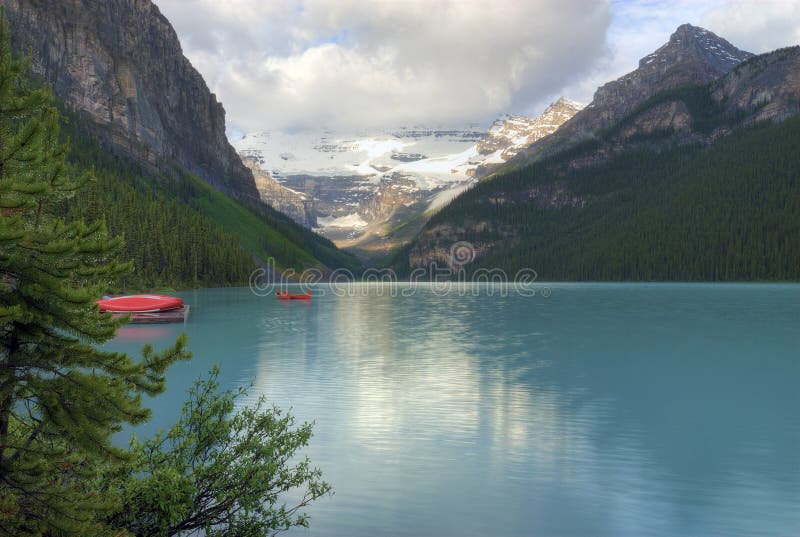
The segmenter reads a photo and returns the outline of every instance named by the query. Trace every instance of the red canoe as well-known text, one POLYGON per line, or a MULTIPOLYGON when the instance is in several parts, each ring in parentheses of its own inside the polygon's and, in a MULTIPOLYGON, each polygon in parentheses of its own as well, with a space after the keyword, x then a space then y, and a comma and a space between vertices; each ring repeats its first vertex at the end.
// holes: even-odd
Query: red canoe
POLYGON ((291 294, 287 292, 277 292, 276 297, 281 300, 311 300, 311 291, 307 291, 306 293, 302 294, 291 294))
POLYGON ((154 312, 165 311, 184 307, 184 303, 181 298, 161 295, 131 295, 104 299, 96 301, 100 310, 107 312, 154 312))

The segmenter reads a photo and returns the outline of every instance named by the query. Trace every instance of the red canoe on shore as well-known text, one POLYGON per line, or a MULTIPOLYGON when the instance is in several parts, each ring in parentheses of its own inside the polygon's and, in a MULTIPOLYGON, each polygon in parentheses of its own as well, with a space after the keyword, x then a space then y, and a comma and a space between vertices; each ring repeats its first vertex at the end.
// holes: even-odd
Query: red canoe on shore
POLYGON ((311 291, 307 291, 306 293, 302 294, 293 294, 286 292, 277 292, 276 297, 281 300, 311 300, 311 291))
POLYGON ((184 307, 184 303, 181 298, 161 295, 151 295, 132 295, 102 299, 97 301, 100 311, 116 313, 127 313, 132 312, 145 313, 166 311, 184 307))

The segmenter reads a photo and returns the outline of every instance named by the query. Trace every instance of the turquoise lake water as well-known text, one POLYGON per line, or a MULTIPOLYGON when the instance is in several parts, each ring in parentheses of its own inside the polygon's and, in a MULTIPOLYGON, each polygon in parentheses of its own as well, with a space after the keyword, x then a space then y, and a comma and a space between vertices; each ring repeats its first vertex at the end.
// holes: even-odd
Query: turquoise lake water
POLYGON ((129 326, 107 347, 135 352, 148 341, 163 349, 182 331, 188 332, 193 361, 175 365, 168 374, 168 392, 150 401, 153 422, 136 430, 140 436, 173 423, 189 383, 218 362, 222 367, 221 382, 227 387, 252 384, 251 396, 264 395, 302 420, 316 420, 315 435, 306 451, 337 492, 310 507, 311 530, 293 530, 289 535, 336 536, 422 535, 427 536, 800 536, 800 285, 612 284, 551 284, 552 295, 525 296, 495 287, 449 289, 416 288, 412 296, 392 295, 388 287, 362 285, 339 297, 328 287, 318 288, 310 304, 253 295, 248 289, 205 290, 180 294, 193 307, 187 325, 129 326))

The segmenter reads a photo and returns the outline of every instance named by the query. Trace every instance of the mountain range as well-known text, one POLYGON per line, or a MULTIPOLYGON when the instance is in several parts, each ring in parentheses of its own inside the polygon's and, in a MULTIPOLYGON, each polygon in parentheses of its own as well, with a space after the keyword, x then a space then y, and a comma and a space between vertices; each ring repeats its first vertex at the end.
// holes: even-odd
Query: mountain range
POLYGON ((800 275, 800 183, 800 46, 758 55, 746 52, 710 31, 688 24, 678 27, 663 46, 641 59, 636 70, 601 86, 585 107, 562 97, 536 118, 503 115, 489 127, 403 126, 376 131, 291 134, 268 131, 249 133, 231 145, 225 135, 225 110, 184 55, 173 27, 150 0, 0 0, 11 28, 14 51, 29 56, 35 82, 48 82, 68 120, 72 167, 94 167, 102 180, 64 211, 69 217, 102 216, 113 232, 128 237, 127 254, 146 278, 140 284, 241 284, 249 269, 272 257, 279 268, 359 268, 360 262, 332 242, 366 259, 388 263, 402 273, 450 260, 449 249, 455 242, 470 241, 476 257, 467 270, 533 268, 546 279, 797 279, 800 275))
POLYGON ((433 216, 412 242, 397 254, 393 265, 402 272, 448 262, 450 245, 461 240, 472 242, 476 258, 469 268, 497 267, 509 270, 532 268, 546 279, 644 279, 665 280, 795 279, 800 276, 800 248, 794 239, 800 231, 800 135, 797 115, 800 111, 800 47, 792 47, 757 56, 741 50, 707 30, 686 24, 679 27, 666 44, 640 61, 638 69, 597 89, 593 101, 553 133, 524 148, 515 158, 433 216))
POLYGON ((551 104, 538 118, 505 115, 498 119, 486 130, 470 125, 455 129, 422 126, 404 127, 348 135, 334 132, 288 134, 266 131, 247 134, 233 143, 245 162, 253 170, 262 199, 302 224, 314 229, 335 241, 338 245, 371 257, 405 243, 433 212, 476 183, 478 178, 516 156, 519 151, 553 132, 583 108, 579 103, 562 98, 551 104))

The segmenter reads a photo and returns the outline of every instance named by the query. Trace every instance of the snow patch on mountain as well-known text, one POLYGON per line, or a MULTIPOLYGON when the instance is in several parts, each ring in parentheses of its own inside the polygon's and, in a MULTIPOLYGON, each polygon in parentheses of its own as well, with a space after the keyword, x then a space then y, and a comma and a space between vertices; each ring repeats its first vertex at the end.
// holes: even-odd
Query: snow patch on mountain
POLYGON ((485 156, 484 163, 488 164, 505 162, 514 156, 521 150, 531 145, 538 140, 552 133, 582 109, 584 105, 561 97, 559 100, 553 103, 537 118, 531 118, 520 116, 503 116, 493 123, 487 134, 477 145, 478 153, 485 156))

